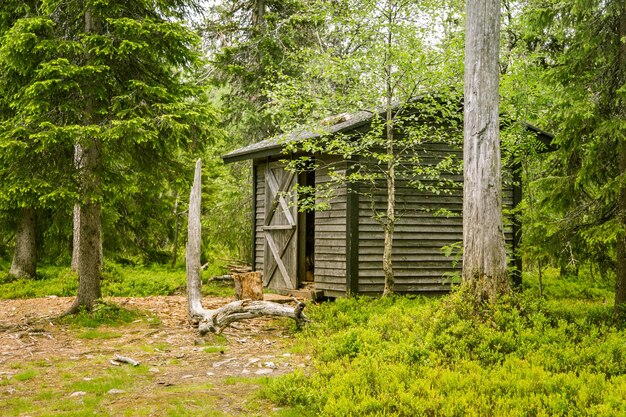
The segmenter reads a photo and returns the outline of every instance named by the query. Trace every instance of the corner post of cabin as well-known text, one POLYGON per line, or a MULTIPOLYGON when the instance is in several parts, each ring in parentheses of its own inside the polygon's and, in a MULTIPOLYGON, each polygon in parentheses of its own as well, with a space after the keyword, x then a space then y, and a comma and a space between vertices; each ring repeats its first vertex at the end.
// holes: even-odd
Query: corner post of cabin
POLYGON ((357 295, 359 291, 359 264, 358 260, 359 254, 359 183, 350 179, 351 175, 356 172, 356 166, 358 162, 356 155, 354 160, 347 161, 347 167, 346 174, 348 179, 347 183, 346 206, 346 294, 349 296, 357 295))
POLYGON ((257 163, 253 159, 251 168, 252 182, 252 199, 251 222, 251 230, 252 234, 251 245, 251 265, 252 271, 256 271, 256 229, 257 225, 256 219, 257 213, 257 201, 256 203, 257 195, 257 163))

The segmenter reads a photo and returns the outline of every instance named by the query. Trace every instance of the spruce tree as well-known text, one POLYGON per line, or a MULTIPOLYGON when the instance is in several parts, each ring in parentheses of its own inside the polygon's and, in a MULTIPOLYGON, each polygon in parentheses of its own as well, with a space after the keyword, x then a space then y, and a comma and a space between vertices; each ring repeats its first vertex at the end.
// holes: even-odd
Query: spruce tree
POLYGON ((11 97, 10 107, 14 113, 4 126, 2 135, 9 144, 3 151, 8 153, 22 151, 20 155, 31 158, 24 171, 45 167, 55 179, 55 188, 44 197, 48 200, 56 194, 73 199, 80 206, 79 273, 78 296, 70 311, 83 307, 90 309, 100 296, 100 270, 101 208, 108 200, 125 191, 126 186, 139 187, 154 184, 177 163, 181 149, 201 149, 208 137, 210 127, 215 124, 213 111, 202 99, 203 87, 194 82, 193 74, 202 65, 197 36, 181 21, 191 3, 174 0, 128 2, 120 0, 47 0, 38 5, 39 15, 17 20, 8 31, 0 51, 0 67, 20 81, 11 97), (155 179, 151 184, 138 184, 133 181, 136 171, 155 179))

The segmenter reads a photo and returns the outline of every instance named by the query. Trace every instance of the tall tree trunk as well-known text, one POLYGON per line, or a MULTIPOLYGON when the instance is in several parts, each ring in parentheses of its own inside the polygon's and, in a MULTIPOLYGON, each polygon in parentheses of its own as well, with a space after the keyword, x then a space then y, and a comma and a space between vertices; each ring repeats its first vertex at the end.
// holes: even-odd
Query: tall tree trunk
MULTIPOLYGON (((389 158, 387 165, 387 202, 386 221, 384 225, 383 269, 385 279, 384 284, 383 296, 393 293, 395 282, 392 257, 395 222, 395 166, 394 143, 394 123, 392 111, 393 97, 393 90, 391 77, 393 72, 390 64, 385 68, 386 74, 386 153, 389 158)), ((392 10, 389 10, 389 30, 387 38, 387 46, 391 49, 392 37, 391 27, 392 19, 392 10)))
POLYGON ((69 311, 70 313, 75 312, 81 307, 91 310, 94 304, 101 296, 101 250, 102 246, 101 235, 101 208, 99 203, 93 199, 92 195, 98 190, 98 180, 96 170, 99 163, 99 143, 94 138, 88 146, 82 147, 83 156, 80 169, 81 185, 83 198, 79 206, 78 243, 78 271, 79 281, 77 297, 69 311))
MULTIPOLYGON (((617 240, 616 257, 616 278, 615 301, 615 313, 622 319, 626 318, 626 185, 623 180, 618 197, 618 219, 622 226, 622 230, 617 240)), ((626 3, 622 3, 620 12, 619 35, 618 39, 622 39, 618 61, 618 81, 616 84, 623 87, 626 82, 626 3)), ((619 141, 618 150, 620 174, 626 178, 626 141, 623 137, 618 139, 619 141)), ((614 117, 622 117, 626 112, 626 99, 622 97, 616 113, 614 117)))
MULTIPOLYGON (((101 219, 101 209, 98 199, 100 192, 100 183, 98 170, 100 165, 100 142, 95 138, 89 138, 75 148, 75 152, 80 154, 79 168, 80 188, 78 244, 78 269, 79 281, 77 297, 67 313, 73 313, 83 307, 90 311, 101 296, 101 264, 102 260, 101 219)), ((93 97, 85 97, 85 125, 92 125, 96 120, 93 97)), ((85 11, 85 30, 88 34, 96 29, 90 8, 85 11)), ((89 61, 89 51, 87 57, 89 61)))
POLYGON ((34 208, 27 207, 20 209, 17 227, 15 235, 15 246, 13 259, 9 275, 21 278, 33 278, 36 273, 37 252, 36 251, 36 212, 34 208))
POLYGON ((507 273, 506 256, 502 217, 501 167, 499 137, 499 62, 500 0, 468 0, 466 18, 464 131, 464 194, 463 217, 463 283, 470 288, 477 299, 494 301, 500 295, 511 291, 507 273))

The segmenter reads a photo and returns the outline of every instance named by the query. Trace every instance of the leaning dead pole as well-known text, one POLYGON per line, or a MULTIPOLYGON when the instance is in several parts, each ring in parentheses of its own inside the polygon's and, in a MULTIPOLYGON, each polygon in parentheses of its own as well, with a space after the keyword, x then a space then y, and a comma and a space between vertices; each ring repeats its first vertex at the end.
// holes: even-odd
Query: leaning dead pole
POLYGON ((201 242, 201 159, 197 159, 195 169, 194 182, 191 190, 188 217, 188 240, 186 250, 186 276, 188 307, 188 312, 191 322, 197 325, 200 333, 205 334, 209 332, 220 333, 233 322, 264 316, 271 316, 288 317, 294 319, 299 326, 309 321, 303 312, 305 304, 298 301, 295 308, 272 302, 264 301, 240 300, 229 303, 215 310, 207 310, 202 307, 201 280, 201 264, 200 260, 201 242))

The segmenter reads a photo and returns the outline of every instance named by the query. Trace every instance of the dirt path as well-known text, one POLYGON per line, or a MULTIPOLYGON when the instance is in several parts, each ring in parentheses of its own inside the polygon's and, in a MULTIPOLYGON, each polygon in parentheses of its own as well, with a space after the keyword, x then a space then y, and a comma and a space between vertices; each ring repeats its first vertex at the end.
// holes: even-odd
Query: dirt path
MULTIPOLYGON (((145 403, 145 408, 139 408, 136 415, 205 415, 208 409, 217 415, 267 415, 272 406, 247 397, 258 388, 253 379, 284 374, 307 366, 308 358, 288 351, 293 342, 287 322, 270 319, 256 319, 238 323, 224 331, 223 335, 209 335, 202 337, 187 323, 185 298, 181 296, 139 298, 114 298, 107 300, 130 309, 136 309, 150 314, 153 318, 139 320, 128 325, 113 327, 102 326, 95 330, 61 325, 54 321, 72 302, 72 298, 52 298, 0 301, 0 410, 3 402, 10 405, 16 397, 27 395, 37 386, 47 386, 55 396, 69 396, 80 391, 80 380, 88 382, 120 373, 116 368, 133 368, 125 364, 116 367, 110 361, 117 354, 133 358, 142 364, 136 374, 129 375, 125 391, 123 386, 113 400, 95 388, 75 397, 94 395, 95 406, 94 411, 97 415, 116 415, 119 410, 145 403), (152 408, 151 399, 167 397, 168 391, 193 391, 200 386, 213 405, 199 414, 172 413, 166 408, 152 408), (59 378, 69 380, 64 389, 54 384, 59 378), (23 376, 29 371, 36 376, 23 376)), ((17 407, 12 415, 43 415, 61 407, 53 401, 40 401, 43 412, 22 414, 17 407)), ((215 308, 232 300, 212 298, 203 300, 205 308, 215 308)))

